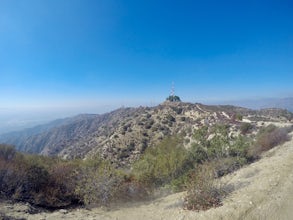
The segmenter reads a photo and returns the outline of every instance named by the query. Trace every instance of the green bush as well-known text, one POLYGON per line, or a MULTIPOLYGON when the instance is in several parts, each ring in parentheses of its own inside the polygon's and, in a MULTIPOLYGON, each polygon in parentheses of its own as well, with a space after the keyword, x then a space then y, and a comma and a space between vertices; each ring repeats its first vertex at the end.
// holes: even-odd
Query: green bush
POLYGON ((174 95, 170 95, 169 98, 168 96, 166 100, 172 102, 181 102, 181 100, 179 96, 174 95))
POLYGON ((15 157, 16 153, 16 151, 13 146, 4 144, 0 144, 0 160, 4 160, 7 161, 11 160, 15 157))
POLYGON ((153 187, 157 186, 161 186, 168 183, 184 174, 191 166, 189 159, 187 150, 182 146, 182 140, 177 137, 168 137, 162 141, 159 145, 155 147, 151 147, 146 150, 142 158, 134 164, 133 169, 134 174, 140 182, 147 186, 153 187))
POLYGON ((250 123, 245 122, 241 124, 240 129, 241 134, 246 134, 250 132, 253 128, 253 125, 250 123))
POLYGON ((220 159, 229 157, 246 158, 248 150, 251 144, 249 140, 243 136, 239 135, 238 137, 229 137, 229 127, 226 125, 215 125, 210 127, 205 126, 197 130, 194 135, 194 138, 197 142, 193 144, 191 148, 191 153, 193 160, 197 163, 202 163, 206 161, 218 160, 220 159))
POLYGON ((242 158, 247 159, 248 156, 248 152, 251 145, 252 144, 252 140, 244 136, 238 136, 238 137, 233 139, 230 143, 228 151, 228 155, 231 157, 242 158))
POLYGON ((243 117, 241 114, 237 113, 235 116, 236 120, 241 121, 242 121, 243 117))
POLYGON ((193 155, 193 160, 197 162, 198 163, 203 163, 204 161, 211 160, 218 158, 221 158, 227 156, 228 152, 228 148, 230 144, 230 139, 228 135, 228 127, 225 125, 215 125, 211 127, 209 127, 205 126, 195 131, 194 137, 196 141, 197 142, 192 145, 191 152, 192 157, 193 155))
POLYGON ((215 170, 214 171, 217 177, 221 177, 238 169, 242 166, 250 161, 250 156, 248 155, 249 149, 251 145, 251 141, 247 138, 243 136, 239 135, 238 137, 229 137, 229 127, 225 125, 215 125, 211 127, 204 127, 199 129, 195 132, 194 137, 197 142, 193 144, 190 150, 192 159, 194 161, 198 164, 204 164, 208 163, 212 164, 215 170))
POLYGON ((75 190, 76 194, 81 198, 81 201, 87 205, 100 205, 107 206, 112 200, 115 196, 119 187, 122 182, 122 177, 118 175, 118 174, 114 168, 109 162, 102 159, 98 157, 85 162, 79 170, 77 174, 78 178, 77 183, 75 190))
POLYGON ((171 187, 172 192, 180 192, 187 189, 187 186, 189 181, 189 177, 192 171, 191 169, 187 169, 184 173, 184 174, 179 177, 172 180, 171 179, 170 185, 170 189, 171 187))

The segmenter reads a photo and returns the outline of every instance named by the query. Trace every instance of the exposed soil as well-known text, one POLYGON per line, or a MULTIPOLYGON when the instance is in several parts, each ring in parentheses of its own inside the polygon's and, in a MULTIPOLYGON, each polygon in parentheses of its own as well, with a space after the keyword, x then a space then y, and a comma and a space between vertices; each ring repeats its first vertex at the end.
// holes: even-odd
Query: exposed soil
POLYGON ((133 204, 127 204, 110 210, 106 210, 101 208, 85 209, 61 210, 53 212, 42 212, 35 214, 33 208, 26 204, 11 204, 3 202, 0 203, 0 219, 5 219, 4 215, 15 219, 44 220, 71 219, 81 219, 85 220, 96 219, 101 219, 105 220, 110 219, 121 220, 154 219, 152 220, 171 219, 185 220, 192 219, 269 219, 275 220, 280 219, 293 219, 293 140, 290 141, 267 152, 263 155, 262 159, 235 172, 225 177, 221 180, 225 188, 231 192, 224 200, 224 205, 204 212, 196 212, 184 210, 182 208, 184 193, 179 193, 159 198, 150 202, 144 202, 133 204))

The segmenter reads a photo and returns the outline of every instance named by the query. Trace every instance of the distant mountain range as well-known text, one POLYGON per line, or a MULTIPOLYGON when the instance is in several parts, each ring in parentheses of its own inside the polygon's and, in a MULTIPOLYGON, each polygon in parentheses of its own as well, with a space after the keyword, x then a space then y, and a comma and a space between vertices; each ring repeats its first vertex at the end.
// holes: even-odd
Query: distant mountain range
POLYGON ((217 123, 225 123, 231 125, 231 132, 238 132, 242 120, 237 119, 237 115, 252 121, 283 121, 287 122, 293 119, 293 114, 285 110, 275 109, 268 109, 259 111, 227 105, 228 106, 212 106, 179 102, 166 102, 162 104, 154 107, 122 108, 118 109, 109 113, 99 115, 91 114, 80 115, 66 119, 56 120, 50 123, 21 131, 0 135, 0 143, 5 143, 14 145, 19 150, 24 152, 55 156, 56 155, 65 158, 85 158, 97 154, 97 153, 117 164, 122 165, 126 165, 140 157, 145 149, 158 143, 166 136, 181 134, 185 139, 187 145, 191 140, 195 129, 205 125, 211 125, 217 123))
POLYGON ((272 98, 262 99, 250 100, 246 100, 230 101, 222 102, 222 104, 228 104, 233 105, 240 106, 252 109, 274 108, 278 108, 285 109, 291 112, 293 112, 293 98, 289 97, 287 98, 272 98))
MULTIPOLYGON (((21 130, 42 124, 47 123, 57 118, 61 118, 68 117, 68 115, 74 115, 80 112, 87 112, 86 108, 80 111, 76 109, 68 112, 63 110, 60 112, 57 111, 53 112, 22 112, 21 110, 17 111, 10 111, 4 108, 0 109, 0 135, 6 133, 14 131, 21 131, 21 130)), ((230 105, 239 106, 252 109, 273 108, 281 108, 293 112, 293 98, 267 98, 269 99, 242 100, 228 101, 208 102, 205 104, 218 105, 230 105)), ((101 112, 107 112, 110 108, 105 109, 97 108, 96 111, 101 112)), ((87 111, 93 112, 93 109, 87 111)), ((114 109, 114 106, 111 108, 114 109)))

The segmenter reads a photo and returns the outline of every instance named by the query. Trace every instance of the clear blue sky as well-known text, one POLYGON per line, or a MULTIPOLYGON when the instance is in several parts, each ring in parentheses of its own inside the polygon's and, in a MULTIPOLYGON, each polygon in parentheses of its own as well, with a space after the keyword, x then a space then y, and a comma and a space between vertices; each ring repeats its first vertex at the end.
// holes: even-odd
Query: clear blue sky
POLYGON ((293 2, 289 0, 238 0, 225 1, 213 0, 173 0, 166 1, 158 0, 0 0, 0 100, 2 109, 57 108, 75 108, 80 105, 86 107, 81 111, 93 111, 95 106, 113 106, 160 103, 169 95, 172 82, 175 82, 176 92, 184 101, 197 102, 253 98, 293 96, 293 2))

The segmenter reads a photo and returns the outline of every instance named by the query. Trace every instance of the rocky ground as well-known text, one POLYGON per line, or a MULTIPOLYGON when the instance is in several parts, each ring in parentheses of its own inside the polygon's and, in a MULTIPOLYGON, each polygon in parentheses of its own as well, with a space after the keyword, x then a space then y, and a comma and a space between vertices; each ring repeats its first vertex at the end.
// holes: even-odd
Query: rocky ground
POLYGON ((231 192, 224 200, 224 205, 204 212, 194 212, 181 209, 185 192, 158 198, 152 201, 133 204, 124 204, 118 207, 108 210, 100 208, 86 209, 60 210, 52 212, 48 212, 42 211, 37 213, 35 209, 26 204, 11 204, 4 202, 0 203, 0 219, 24 219, 33 220, 82 219, 86 220, 95 219, 135 220, 140 219, 152 219, 156 220, 167 219, 178 219, 182 220, 195 219, 273 219, 293 219, 293 140, 290 141, 267 152, 263 155, 262 159, 231 174, 222 179, 223 186, 231 192))

